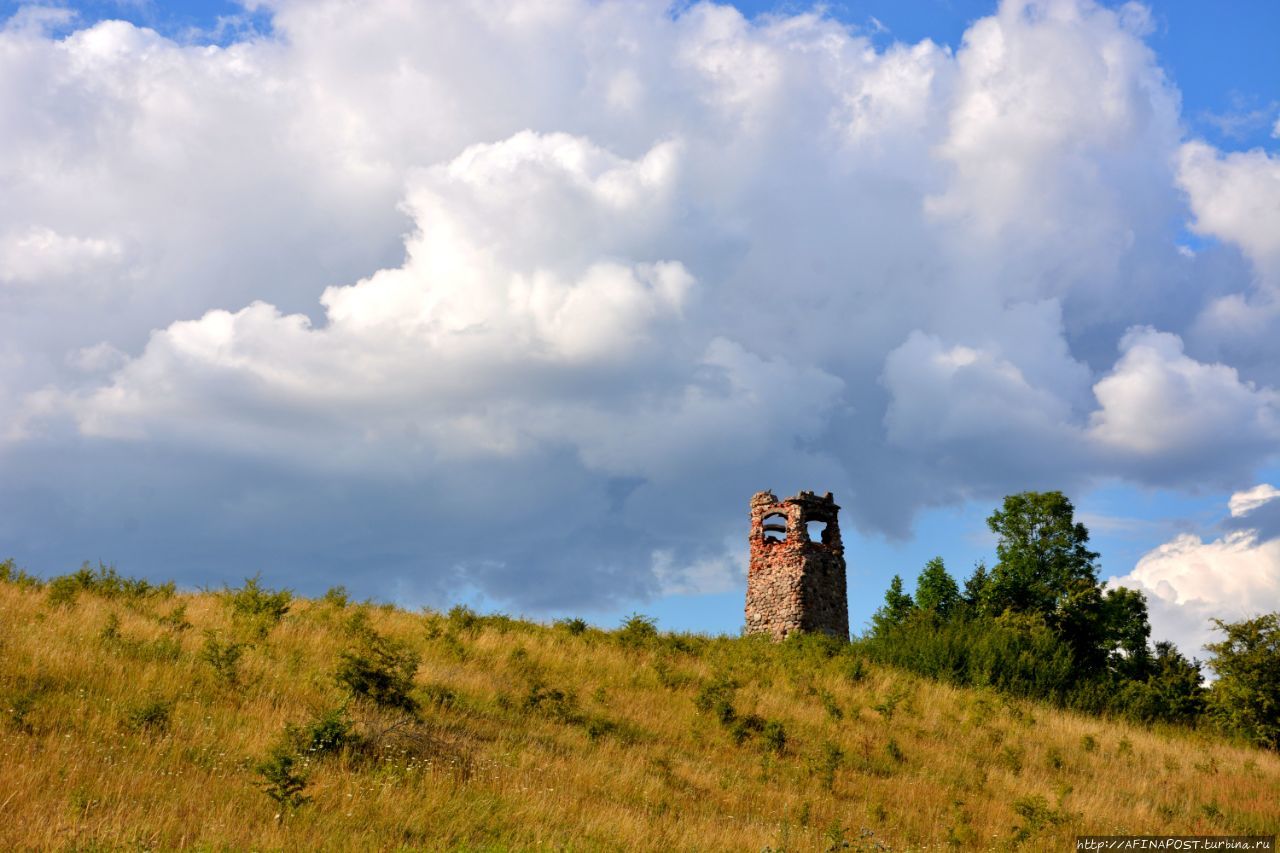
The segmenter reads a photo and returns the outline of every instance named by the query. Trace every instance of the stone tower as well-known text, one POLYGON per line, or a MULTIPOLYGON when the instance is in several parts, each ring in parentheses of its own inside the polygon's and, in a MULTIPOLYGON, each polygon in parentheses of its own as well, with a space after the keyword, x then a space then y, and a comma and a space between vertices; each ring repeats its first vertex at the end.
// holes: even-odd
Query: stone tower
POLYGON ((767 633, 778 641, 794 631, 814 631, 849 639, 846 569, 837 518, 839 509, 829 491, 823 497, 806 491, 782 501, 769 491, 755 493, 751 500, 750 558, 746 604, 746 633, 767 633))

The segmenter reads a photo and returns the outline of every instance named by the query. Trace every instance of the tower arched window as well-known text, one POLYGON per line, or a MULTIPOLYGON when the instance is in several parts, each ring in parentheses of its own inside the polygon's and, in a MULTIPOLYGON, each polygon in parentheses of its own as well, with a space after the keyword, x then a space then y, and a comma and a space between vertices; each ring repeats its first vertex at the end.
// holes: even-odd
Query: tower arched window
POLYGON ((781 513, 772 513, 765 516, 761 523, 765 542, 782 542, 787 540, 787 516, 781 513))

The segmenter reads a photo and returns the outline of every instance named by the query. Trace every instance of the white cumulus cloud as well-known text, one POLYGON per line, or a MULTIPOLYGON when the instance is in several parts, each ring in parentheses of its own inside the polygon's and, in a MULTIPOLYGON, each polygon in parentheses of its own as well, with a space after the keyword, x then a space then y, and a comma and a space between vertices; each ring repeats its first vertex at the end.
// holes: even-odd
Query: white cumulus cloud
POLYGON ((1228 504, 1231 516, 1237 518, 1242 517, 1280 496, 1280 490, 1269 484, 1264 483, 1249 489, 1232 494, 1228 504))
POLYGON ((1107 476, 1170 488, 1239 487, 1280 450, 1268 287, 1274 274, 1272 157, 1222 152, 1183 137, 1178 94, 1146 40, 1150 21, 1137 6, 1113 9, 1089 0, 1006 0, 973 24, 960 45, 875 43, 820 11, 749 18, 723 4, 474 1, 442 4, 271 0, 271 36, 243 34, 224 46, 181 44, 141 27, 19 11, 0 38, 0 538, 31 563, 63 563, 102 553, 128 566, 201 578, 270 560, 304 585, 343 579, 361 559, 380 569, 367 582, 432 598, 461 586, 532 608, 619 602, 668 591, 719 588, 743 525, 743 500, 759 488, 834 490, 846 509, 847 528, 904 536, 920 508, 1030 488, 1083 488, 1107 476), (1180 222, 1239 248, 1232 262, 1179 247, 1180 222), (1207 317, 1254 328, 1249 351, 1231 349, 1207 317))
MULTIPOLYGON (((1280 595, 1280 536, 1255 528, 1243 528, 1208 540, 1191 533, 1182 534, 1144 555, 1129 574, 1112 580, 1113 584, 1142 590, 1147 594, 1154 636, 1174 640, 1184 652, 1204 658, 1204 645, 1222 638, 1209 620, 1236 621, 1274 610, 1280 595)), ((1264 484, 1231 495, 1229 505, 1233 517, 1244 517, 1280 494, 1273 486, 1264 484)))

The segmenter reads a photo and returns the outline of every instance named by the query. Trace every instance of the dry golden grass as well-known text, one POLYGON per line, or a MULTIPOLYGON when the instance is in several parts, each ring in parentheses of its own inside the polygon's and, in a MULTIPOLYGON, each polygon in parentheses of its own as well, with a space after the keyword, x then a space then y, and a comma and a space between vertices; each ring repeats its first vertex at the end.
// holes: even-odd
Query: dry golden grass
MULTIPOLYGON (((208 629, 248 639, 253 632, 233 620, 223 597, 207 593, 125 602, 81 593, 71 606, 53 605, 41 590, 0 583, 0 849, 496 849, 668 850, 989 849, 1068 850, 1076 833, 1271 834, 1280 826, 1280 757, 1182 731, 1151 731, 971 690, 958 690, 867 664, 862 679, 850 678, 851 654, 826 655, 821 642, 773 644, 745 639, 659 638, 628 645, 615 635, 497 619, 471 623, 434 614, 302 600, 243 656, 238 684, 227 683, 201 655, 208 629), (263 793, 256 767, 289 723, 303 724, 346 700, 333 678, 340 652, 352 641, 348 622, 360 610, 378 633, 403 641, 422 655, 415 686, 423 705, 419 722, 400 724, 375 747, 306 760, 308 804, 284 813, 263 793), (714 710, 700 712, 697 699, 706 686, 728 677, 740 683, 731 700, 739 719, 752 715, 783 725, 786 745, 778 752, 756 731, 739 744, 714 710), (562 713, 527 702, 534 685, 571 693, 562 713), (180 604, 189 629, 162 622, 180 604), (427 701, 448 689, 454 701, 427 701)), ((351 704, 350 711, 366 734, 396 725, 394 715, 351 704)))

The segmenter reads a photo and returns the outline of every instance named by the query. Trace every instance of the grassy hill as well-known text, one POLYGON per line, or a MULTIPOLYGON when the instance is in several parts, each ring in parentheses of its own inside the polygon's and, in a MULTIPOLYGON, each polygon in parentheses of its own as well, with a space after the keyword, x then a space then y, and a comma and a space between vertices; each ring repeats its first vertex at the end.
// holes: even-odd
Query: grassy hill
POLYGON ((221 593, 176 593, 100 573, 44 585, 12 579, 0 584, 0 849, 394 849, 398 848, 770 850, 1069 849, 1075 833, 1275 833, 1280 826, 1280 757, 1180 730, 1150 731, 973 690, 955 689, 862 661, 853 649, 810 637, 777 645, 760 640, 659 634, 642 618, 613 633, 570 622, 549 626, 456 610, 447 615, 346 602, 342 595, 291 601, 254 585, 221 593))

